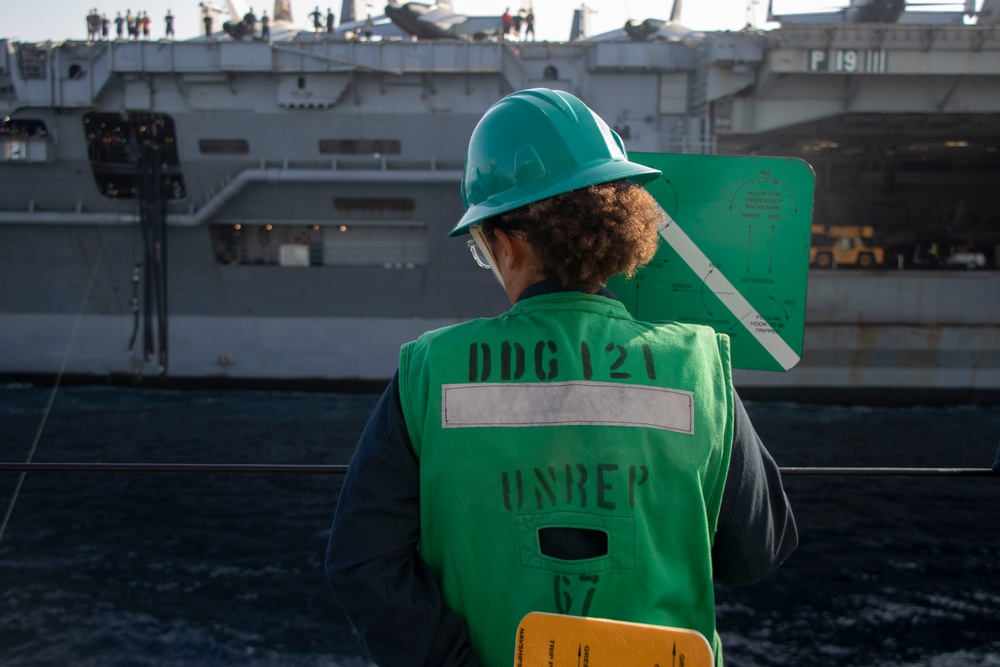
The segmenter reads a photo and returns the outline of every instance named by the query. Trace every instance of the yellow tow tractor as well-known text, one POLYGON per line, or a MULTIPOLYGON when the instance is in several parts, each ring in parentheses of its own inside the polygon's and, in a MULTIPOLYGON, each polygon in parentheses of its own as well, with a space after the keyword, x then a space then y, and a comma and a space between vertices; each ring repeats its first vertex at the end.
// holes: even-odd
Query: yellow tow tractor
POLYGON ((834 226, 812 225, 812 236, 810 252, 810 264, 822 268, 831 268, 840 265, 868 268, 884 263, 885 252, 883 248, 869 245, 866 240, 873 237, 874 231, 872 226, 834 226))

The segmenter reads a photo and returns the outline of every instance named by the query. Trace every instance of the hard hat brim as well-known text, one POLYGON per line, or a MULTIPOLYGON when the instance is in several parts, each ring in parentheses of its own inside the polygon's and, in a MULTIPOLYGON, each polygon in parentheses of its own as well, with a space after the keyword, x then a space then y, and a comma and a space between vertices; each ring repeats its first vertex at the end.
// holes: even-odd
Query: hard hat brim
POLYGON ((627 180, 638 185, 645 185, 655 180, 661 175, 661 171, 626 160, 614 160, 599 162, 583 169, 574 169, 570 177, 563 173, 555 173, 524 186, 506 190, 470 207, 448 235, 453 237, 468 233, 469 227, 487 219, 553 196, 599 184, 620 180, 627 180))

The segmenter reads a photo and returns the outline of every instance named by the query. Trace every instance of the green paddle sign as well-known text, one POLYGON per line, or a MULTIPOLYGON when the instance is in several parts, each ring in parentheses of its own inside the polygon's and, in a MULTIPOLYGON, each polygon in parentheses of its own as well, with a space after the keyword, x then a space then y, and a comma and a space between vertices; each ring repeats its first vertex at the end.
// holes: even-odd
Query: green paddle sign
POLYGON ((664 175, 646 187, 667 214, 667 223, 661 231, 662 243, 653 260, 630 281, 618 276, 608 284, 636 319, 647 321, 671 320, 709 326, 730 337, 733 366, 746 369, 788 371, 800 361, 804 332, 814 184, 814 170, 803 160, 787 158, 630 153, 628 159, 661 170, 664 175))

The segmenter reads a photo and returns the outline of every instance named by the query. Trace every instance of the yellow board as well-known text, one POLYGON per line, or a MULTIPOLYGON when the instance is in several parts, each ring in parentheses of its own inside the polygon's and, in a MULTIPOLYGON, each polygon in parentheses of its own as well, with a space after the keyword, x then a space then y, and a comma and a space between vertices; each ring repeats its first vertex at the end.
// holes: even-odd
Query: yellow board
POLYGON ((592 618, 585 618, 537 612, 532 612, 524 617, 518 627, 514 655, 514 667, 713 667, 714 661, 711 647, 703 635, 692 630, 592 618))

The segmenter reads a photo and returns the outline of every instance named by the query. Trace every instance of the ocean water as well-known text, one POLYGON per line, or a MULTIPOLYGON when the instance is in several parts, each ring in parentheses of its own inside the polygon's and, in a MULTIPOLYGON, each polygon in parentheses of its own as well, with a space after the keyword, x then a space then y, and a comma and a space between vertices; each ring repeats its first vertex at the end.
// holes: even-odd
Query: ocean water
MULTIPOLYGON (((28 474, 0 546, 0 666, 300 667, 365 665, 348 626, 327 589, 322 566, 328 528, 340 486, 340 475, 44 472, 28 474)), ((785 486, 798 518, 801 546, 778 572, 755 586, 717 589, 718 617, 728 666, 1000 666, 1000 479, 988 478, 787 477, 785 486)), ((377 396, 311 393, 174 391, 71 387, 59 391, 38 446, 34 461, 345 464, 377 396)), ((748 402, 748 412, 778 463, 787 466, 990 467, 1000 440, 1000 408, 971 406, 879 408, 748 402)), ((48 389, 12 385, 0 389, 0 461, 25 459, 48 401, 48 389)), ((18 475, 0 472, 0 503, 5 509, 18 475)))

